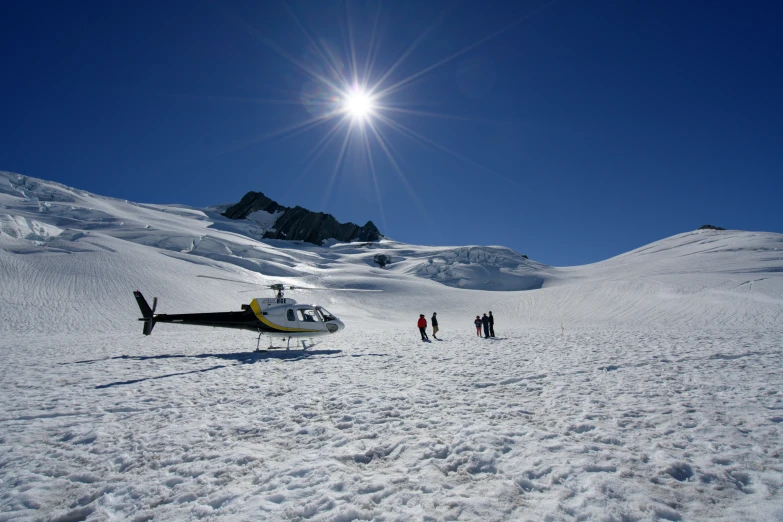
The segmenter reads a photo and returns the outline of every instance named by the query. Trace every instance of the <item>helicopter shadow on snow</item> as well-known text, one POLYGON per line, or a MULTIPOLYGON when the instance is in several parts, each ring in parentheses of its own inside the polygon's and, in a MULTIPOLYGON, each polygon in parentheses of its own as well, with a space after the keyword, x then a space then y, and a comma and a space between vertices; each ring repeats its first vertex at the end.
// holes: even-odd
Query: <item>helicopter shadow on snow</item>
POLYGON ((168 354, 145 356, 131 356, 125 355, 111 358, 114 359, 147 360, 178 358, 199 358, 203 359, 214 358, 239 362, 245 364, 253 364, 261 361, 273 359, 287 361, 295 361, 307 359, 316 356, 322 356, 335 355, 343 352, 340 350, 296 350, 293 349, 289 350, 269 350, 246 352, 222 353, 208 353, 191 355, 183 354, 168 354))
POLYGON ((93 359, 58 363, 62 365, 79 364, 89 364, 106 361, 117 360, 146 360, 188 358, 216 358, 241 362, 251 364, 263 360, 271 359, 288 360, 299 360, 318 355, 331 355, 342 353, 342 350, 286 350, 276 351, 268 350, 248 352, 220 353, 188 354, 179 354, 143 355, 135 356, 125 355, 93 359))
MULTIPOLYGON (((138 361, 176 359, 206 359, 215 358, 242 364, 253 364, 269 360, 278 360, 286 362, 292 362, 304 360, 317 356, 321 358, 330 358, 341 353, 341 350, 286 350, 277 352, 265 351, 238 353, 210 353, 190 355, 184 354, 169 354, 146 356, 131 356, 125 355, 101 359, 80 361, 76 361, 70 364, 82 364, 114 360, 133 360, 138 361)), ((117 386, 133 384, 145 381, 198 373, 202 373, 234 366, 236 364, 219 364, 211 367, 188 371, 171 373, 167 374, 115 382, 95 386, 96 390, 117 386)))

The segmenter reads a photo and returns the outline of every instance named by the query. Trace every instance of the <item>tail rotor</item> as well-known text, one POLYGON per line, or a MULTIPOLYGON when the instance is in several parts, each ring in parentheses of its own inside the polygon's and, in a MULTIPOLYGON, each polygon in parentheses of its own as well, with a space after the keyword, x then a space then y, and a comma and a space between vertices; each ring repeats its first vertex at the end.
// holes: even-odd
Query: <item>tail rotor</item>
POLYGON ((141 292, 137 290, 134 294, 143 317, 138 319, 144 322, 143 329, 143 335, 150 335, 154 327, 156 321, 154 315, 155 310, 157 306, 157 297, 154 297, 152 309, 149 305, 141 292))

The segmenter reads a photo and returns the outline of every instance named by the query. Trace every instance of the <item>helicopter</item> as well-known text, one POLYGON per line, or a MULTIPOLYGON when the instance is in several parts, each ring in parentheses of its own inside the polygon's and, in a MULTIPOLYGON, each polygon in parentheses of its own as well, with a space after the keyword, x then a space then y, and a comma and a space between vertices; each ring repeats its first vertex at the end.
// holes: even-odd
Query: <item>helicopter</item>
MULTIPOLYGON (((284 296, 284 291, 297 289, 318 290, 313 288, 288 286, 279 284, 264 285, 277 292, 274 298, 255 298, 248 304, 241 304, 241 311, 177 314, 155 314, 157 303, 157 296, 153 300, 152 308, 139 290, 133 292, 143 317, 138 319, 144 322, 143 335, 150 335, 156 323, 171 323, 251 330, 258 333, 258 337, 256 351, 267 351, 260 348, 261 335, 270 335, 270 345, 268 349, 273 349, 272 337, 288 338, 286 349, 290 349, 291 338, 307 338, 336 333, 345 328, 344 323, 323 307, 309 304, 298 304, 295 300, 284 296)), ((362 289, 350 289, 351 291, 374 291, 362 289)), ((224 279, 207 276, 198 276, 213 279, 224 279)), ((331 288, 322 290, 349 290, 331 288)), ((301 340, 303 347, 307 348, 305 341, 301 340)), ((233 282, 243 282, 226 279, 233 282)))

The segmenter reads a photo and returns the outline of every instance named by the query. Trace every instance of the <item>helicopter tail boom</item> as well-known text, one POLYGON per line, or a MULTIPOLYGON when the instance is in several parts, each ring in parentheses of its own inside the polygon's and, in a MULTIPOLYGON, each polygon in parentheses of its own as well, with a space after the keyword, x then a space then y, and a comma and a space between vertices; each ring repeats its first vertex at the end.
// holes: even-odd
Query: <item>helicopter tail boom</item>
POLYGON ((143 330, 143 335, 150 335, 154 327, 155 323, 154 313, 157 303, 157 298, 154 298, 153 303, 153 307, 151 308, 144 297, 141 292, 137 290, 134 294, 143 317, 138 320, 144 321, 143 330))

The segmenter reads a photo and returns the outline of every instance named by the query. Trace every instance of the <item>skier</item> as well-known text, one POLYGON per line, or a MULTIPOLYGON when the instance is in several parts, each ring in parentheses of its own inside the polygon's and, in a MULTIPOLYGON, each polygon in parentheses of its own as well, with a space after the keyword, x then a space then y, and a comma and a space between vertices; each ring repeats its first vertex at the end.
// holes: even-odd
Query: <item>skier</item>
POLYGON ((474 324, 476 327, 477 336, 481 337, 481 333, 482 323, 480 318, 477 314, 475 321, 474 319, 474 324))
POLYGON ((485 339, 490 337, 489 328, 489 318, 488 318, 486 313, 484 313, 482 318, 481 319, 481 324, 483 325, 484 331, 484 335, 485 339))
POLYGON ((420 314, 420 316, 417 324, 420 331, 422 340, 424 341, 428 341, 429 339, 426 332, 427 324, 424 314, 420 314))
POLYGON ((438 314, 434 313, 433 314, 431 320, 431 322, 433 330, 433 338, 437 340, 436 333, 439 331, 438 324, 436 316, 438 314))
POLYGON ((490 337, 494 338, 495 337, 494 328, 494 318, 492 314, 492 311, 489 311, 489 329, 490 337))

